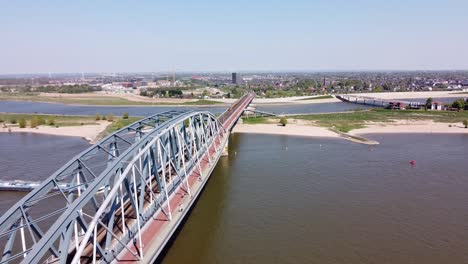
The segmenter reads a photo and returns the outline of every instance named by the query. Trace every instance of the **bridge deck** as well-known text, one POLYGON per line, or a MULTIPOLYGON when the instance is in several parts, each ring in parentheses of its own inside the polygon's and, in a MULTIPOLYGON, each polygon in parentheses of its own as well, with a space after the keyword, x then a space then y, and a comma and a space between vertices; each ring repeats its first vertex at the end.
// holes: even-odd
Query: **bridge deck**
MULTIPOLYGON (((158 211, 151 221, 146 224, 142 229, 143 259, 138 260, 132 253, 127 250, 123 251, 115 260, 119 263, 132 263, 136 262, 147 263, 151 263, 155 261, 182 221, 194 203, 206 184, 222 153, 229 136, 229 132, 222 135, 218 135, 209 149, 202 157, 200 161, 200 166, 202 171, 201 176, 199 171, 195 170, 188 176, 189 193, 183 189, 183 185, 179 187, 169 200, 169 206, 165 205, 165 210, 169 211, 173 214, 171 221, 163 212, 158 211)), ((254 95, 247 95, 236 103, 220 116, 219 120, 226 131, 230 131, 242 114, 244 110, 250 103, 253 99, 254 95)), ((127 246, 137 252, 139 250, 136 243, 130 243, 127 246)))

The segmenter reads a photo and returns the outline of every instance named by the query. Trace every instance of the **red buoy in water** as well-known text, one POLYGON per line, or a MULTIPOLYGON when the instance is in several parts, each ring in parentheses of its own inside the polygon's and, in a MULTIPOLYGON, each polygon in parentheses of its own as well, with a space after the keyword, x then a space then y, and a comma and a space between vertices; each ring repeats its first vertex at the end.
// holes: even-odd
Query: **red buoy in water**
POLYGON ((411 165, 415 165, 415 160, 411 160, 410 163, 411 165))

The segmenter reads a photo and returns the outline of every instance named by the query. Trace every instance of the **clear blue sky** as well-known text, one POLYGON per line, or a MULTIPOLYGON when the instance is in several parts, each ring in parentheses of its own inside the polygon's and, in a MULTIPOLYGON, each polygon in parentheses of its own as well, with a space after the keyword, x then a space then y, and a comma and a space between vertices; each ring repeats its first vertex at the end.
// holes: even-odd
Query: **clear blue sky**
POLYGON ((229 1, 215 0, 117 1, 81 1, 0 0, 0 73, 97 72, 179 71, 203 70, 210 71, 297 70, 308 71, 337 70, 407 70, 468 69, 468 0, 336 0, 243 0, 229 1))

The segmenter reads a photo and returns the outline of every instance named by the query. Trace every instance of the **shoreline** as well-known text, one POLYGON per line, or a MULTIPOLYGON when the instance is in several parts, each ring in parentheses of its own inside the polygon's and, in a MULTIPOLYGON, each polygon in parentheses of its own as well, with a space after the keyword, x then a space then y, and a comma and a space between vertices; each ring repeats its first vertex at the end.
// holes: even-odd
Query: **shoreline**
POLYGON ((277 124, 256 124, 252 125, 242 124, 238 124, 233 129, 232 133, 236 133, 268 135, 274 135, 295 136, 315 138, 331 138, 342 139, 350 141, 357 143, 369 145, 378 145, 379 142, 368 139, 359 135, 353 135, 336 131, 331 130, 326 128, 312 125, 296 124, 289 124, 285 127, 277 124))
POLYGON ((96 121, 100 124, 96 125, 68 126, 54 127, 42 125, 35 128, 19 128, 18 126, 0 127, 0 133, 29 133, 49 135, 56 136, 61 136, 78 137, 83 139, 87 141, 88 143, 93 144, 97 142, 99 136, 111 123, 104 121, 96 121))
POLYGON ((468 130, 459 124, 452 124, 451 128, 449 123, 439 123, 431 121, 415 121, 407 120, 403 121, 399 120, 391 123, 372 123, 366 124, 366 127, 352 130, 346 133, 322 127, 309 123, 289 124, 284 127, 277 124, 237 124, 232 133, 261 134, 294 136, 332 138, 338 138, 347 140, 358 143, 370 145, 376 145, 380 143, 366 138, 365 135, 370 134, 457 134, 464 134, 468 135, 468 130))
MULTIPOLYGON (((364 128, 354 129, 347 133, 316 125, 311 122, 293 119, 291 123, 285 126, 282 126, 276 123, 256 124, 246 124, 240 123, 235 126, 232 133, 258 134, 293 136, 328 138, 336 138, 369 145, 376 145, 380 143, 364 137, 368 134, 464 134, 468 135, 468 130, 460 124, 439 123, 428 120, 421 121, 411 120, 396 120, 390 123, 378 123, 372 122, 366 124, 364 128)), ((98 121, 99 125, 66 126, 58 127, 45 126, 43 125, 36 128, 20 128, 17 126, 0 128, 0 133, 32 133, 50 135, 77 137, 82 138, 92 144, 96 143, 99 136, 111 123, 104 121, 98 121)))

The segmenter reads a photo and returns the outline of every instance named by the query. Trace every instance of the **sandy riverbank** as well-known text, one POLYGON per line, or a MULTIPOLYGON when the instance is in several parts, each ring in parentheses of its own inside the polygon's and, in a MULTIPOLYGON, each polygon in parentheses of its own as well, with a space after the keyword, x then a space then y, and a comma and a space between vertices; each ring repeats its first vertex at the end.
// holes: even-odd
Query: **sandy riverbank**
POLYGON ((330 138, 339 138, 363 144, 371 145, 375 145, 379 144, 378 142, 371 140, 365 138, 357 135, 350 135, 333 131, 326 128, 313 125, 309 124, 289 124, 285 127, 281 126, 277 124, 257 124, 253 125, 245 124, 237 124, 233 131, 235 133, 260 134, 278 135, 295 136, 311 137, 330 138))
POLYGON ((292 120, 292 122, 296 121, 296 123, 289 124, 285 127, 274 124, 237 124, 233 131, 235 133, 242 133, 265 134, 298 136, 336 138, 341 138, 359 143, 370 144, 377 144, 379 143, 362 137, 362 135, 369 134, 377 134, 386 133, 390 134, 399 133, 414 133, 429 134, 433 133, 456 134, 468 134, 468 129, 466 129, 460 124, 451 124, 451 128, 448 123, 438 123, 431 121, 422 121, 400 120, 389 123, 368 123, 365 128, 357 129, 353 130, 348 133, 341 133, 330 130, 326 128, 315 125, 309 122, 305 122, 298 120, 292 120))
POLYGON ((43 134, 51 135, 64 136, 80 137, 86 140, 92 144, 96 142, 100 133, 103 132, 110 123, 106 121, 96 121, 100 124, 96 125, 70 126, 58 127, 59 128, 48 126, 40 126, 36 128, 21 128, 14 126, 8 128, 0 127, 0 133, 6 133, 25 132, 43 134))
POLYGON ((285 127, 281 126, 277 124, 256 124, 252 125, 246 124, 237 124, 232 132, 237 133, 244 133, 267 134, 282 135, 299 136, 320 137, 324 137, 335 138, 340 137, 338 134, 325 128, 311 125, 295 124, 289 124, 285 127))
MULTIPOLYGON (((327 128, 318 126, 308 121, 289 119, 290 124, 285 127, 279 125, 275 123, 269 124, 237 124, 232 132, 237 133, 265 134, 280 135, 313 137, 340 138, 360 143, 369 144, 379 144, 377 142, 366 139, 361 135, 370 134, 381 134, 410 133, 433 134, 437 133, 452 134, 464 134, 468 135, 468 130, 460 124, 439 123, 428 120, 399 120, 389 123, 367 123, 365 128, 357 129, 353 130, 348 133, 341 133, 333 131, 327 128)), ((106 121, 99 121, 99 125, 90 125, 62 127, 39 126, 38 128, 20 128, 16 126, 10 128, 12 133, 19 132, 26 132, 53 135, 80 137, 85 139, 91 143, 95 143, 100 133, 103 132, 110 123, 106 121)), ((8 133, 10 129, 1 127, 0 133, 8 133)))

